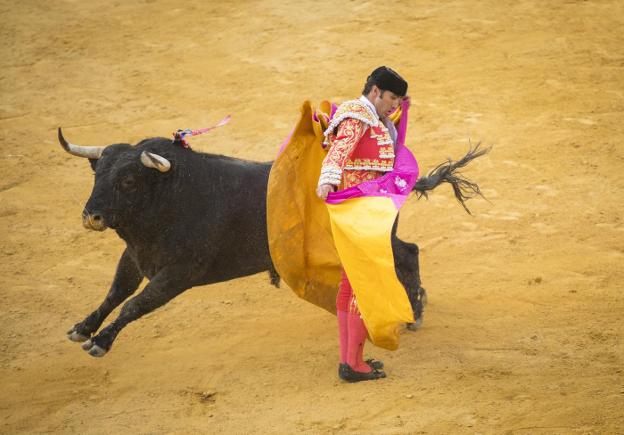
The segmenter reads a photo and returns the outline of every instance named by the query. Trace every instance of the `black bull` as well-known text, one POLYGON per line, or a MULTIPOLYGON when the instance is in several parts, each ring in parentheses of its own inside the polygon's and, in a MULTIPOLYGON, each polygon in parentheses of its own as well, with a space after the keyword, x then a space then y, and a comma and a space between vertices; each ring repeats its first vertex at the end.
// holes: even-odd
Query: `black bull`
MULTIPOLYGON (((83 211, 83 224, 86 228, 101 231, 111 227, 126 243, 126 248, 120 258, 111 288, 100 306, 68 332, 68 339, 85 343, 81 346, 92 356, 102 356, 109 350, 120 331, 129 323, 161 306, 191 287, 225 281, 269 270, 272 284, 279 286, 279 277, 273 266, 269 252, 266 219, 266 200, 268 179, 272 162, 264 163, 247 161, 224 156, 195 152, 172 144, 171 140, 163 138, 146 139, 133 146, 126 144, 115 144, 104 147, 85 147, 67 143, 59 129, 59 141, 66 151, 74 155, 88 158, 96 174, 92 193, 83 211), (136 291, 145 276, 150 280, 142 292, 127 301, 114 321, 94 335, 109 314, 136 291)), ((395 222, 392 239, 397 275, 406 289, 414 310, 415 326, 420 323, 426 292, 422 289, 419 273, 417 245, 397 239, 395 222)), ((442 182, 450 182, 457 198, 464 207, 464 200, 480 192, 477 185, 456 175, 454 171, 489 150, 479 150, 478 145, 460 160, 440 165, 427 176, 419 179, 413 191, 423 196, 442 182)))

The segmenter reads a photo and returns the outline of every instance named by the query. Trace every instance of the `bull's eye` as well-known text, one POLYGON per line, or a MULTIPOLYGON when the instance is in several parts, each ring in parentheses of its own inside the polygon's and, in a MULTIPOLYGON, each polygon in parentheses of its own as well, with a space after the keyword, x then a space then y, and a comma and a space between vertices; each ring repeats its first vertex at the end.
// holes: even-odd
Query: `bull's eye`
POLYGON ((134 177, 130 176, 125 176, 121 181, 121 188, 126 191, 131 190, 135 188, 135 182, 134 177))

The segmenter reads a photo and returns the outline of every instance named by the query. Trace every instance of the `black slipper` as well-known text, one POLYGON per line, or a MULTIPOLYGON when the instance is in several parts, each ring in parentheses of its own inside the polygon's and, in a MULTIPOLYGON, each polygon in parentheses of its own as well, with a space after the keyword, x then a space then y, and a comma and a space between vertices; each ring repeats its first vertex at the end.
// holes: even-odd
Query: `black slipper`
POLYGON ((339 369, 339 377, 343 380, 351 383, 370 380, 374 380, 387 377, 386 376, 385 372, 378 370, 373 370, 367 373, 362 372, 358 372, 354 370, 347 364, 340 364, 339 369))
POLYGON ((384 364, 382 361, 373 359, 368 359, 364 362, 374 370, 380 370, 384 368, 384 364))

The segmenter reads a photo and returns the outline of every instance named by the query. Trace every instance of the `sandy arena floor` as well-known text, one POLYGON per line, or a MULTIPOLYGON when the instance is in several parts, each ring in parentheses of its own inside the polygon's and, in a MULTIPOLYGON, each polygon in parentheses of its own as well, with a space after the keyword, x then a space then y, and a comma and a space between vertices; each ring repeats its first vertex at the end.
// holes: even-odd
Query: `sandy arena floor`
POLYGON ((420 433, 593 434, 624 433, 624 297, 621 289, 624 278, 624 3, 619 1, 400 1, 300 2, 284 0, 224 2, 179 1, 83 2, 1 1, 0 151, 0 433, 142 433, 309 433, 416 434, 420 433), (67 330, 101 303, 124 245, 114 232, 92 233, 81 227, 80 214, 93 186, 88 162, 65 154, 54 137, 59 124, 73 143, 100 145, 168 135, 177 128, 208 126, 232 112, 229 126, 193 140, 195 150, 269 161, 292 127, 303 99, 341 101, 358 95, 367 73, 380 64, 392 65, 408 79, 413 102, 407 140, 424 170, 466 151, 469 139, 495 145, 491 154, 472 165, 465 174, 479 183, 490 201, 472 200, 473 217, 464 213, 446 186, 437 190, 428 201, 411 199, 402 212, 400 236, 421 246, 422 277, 430 297, 422 330, 403 332, 401 349, 391 353, 367 346, 368 355, 385 360, 389 379, 349 386, 337 380, 337 334, 334 317, 296 298, 288 288, 274 289, 264 274, 191 290, 125 329, 104 359, 94 359, 64 337, 67 330))

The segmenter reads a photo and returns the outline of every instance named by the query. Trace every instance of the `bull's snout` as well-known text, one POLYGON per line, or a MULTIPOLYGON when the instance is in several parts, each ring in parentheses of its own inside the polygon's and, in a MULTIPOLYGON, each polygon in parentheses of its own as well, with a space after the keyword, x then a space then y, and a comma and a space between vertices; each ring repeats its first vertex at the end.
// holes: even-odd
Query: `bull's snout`
POLYGON ((106 228, 102 214, 98 212, 90 212, 85 209, 82 214, 82 218, 83 226, 87 229, 98 231, 104 231, 106 228))

